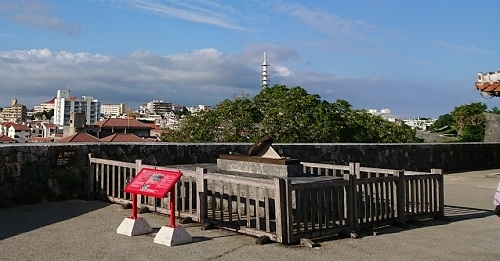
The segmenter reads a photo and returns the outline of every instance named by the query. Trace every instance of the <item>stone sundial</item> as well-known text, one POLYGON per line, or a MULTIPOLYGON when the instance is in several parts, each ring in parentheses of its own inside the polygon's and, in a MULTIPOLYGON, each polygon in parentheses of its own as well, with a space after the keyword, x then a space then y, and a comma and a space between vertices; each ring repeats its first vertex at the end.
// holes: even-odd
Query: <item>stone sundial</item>
POLYGON ((302 174, 302 165, 298 159, 292 159, 280 156, 272 146, 273 139, 269 135, 265 135, 252 145, 249 149, 246 155, 225 154, 221 154, 217 160, 217 167, 222 170, 258 174, 269 176, 286 177, 298 176, 302 174))

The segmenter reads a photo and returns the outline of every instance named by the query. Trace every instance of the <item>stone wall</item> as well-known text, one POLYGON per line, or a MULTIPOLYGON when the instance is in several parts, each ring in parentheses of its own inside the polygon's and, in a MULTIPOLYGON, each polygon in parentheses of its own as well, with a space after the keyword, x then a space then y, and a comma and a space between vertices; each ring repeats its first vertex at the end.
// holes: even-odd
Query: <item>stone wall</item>
POLYGON ((500 114, 484 113, 486 120, 484 142, 500 142, 500 114))
MULTIPOLYGON (((8 144, 0 145, 0 207, 46 201, 86 197, 88 186, 88 154, 92 153, 94 157, 131 162, 141 158, 144 164, 163 166, 167 165, 201 163, 215 163, 218 155, 233 152, 245 154, 251 144, 228 144, 144 143, 100 143, 78 144, 36 144, 8 144)), ((274 148, 282 155, 303 161, 346 165, 350 162, 360 162, 361 166, 409 170, 428 171, 432 168, 441 168, 446 172, 475 169, 500 168, 500 143, 442 143, 440 144, 274 144, 274 148)))
POLYGON ((213 162, 220 153, 227 153, 231 151, 245 153, 250 145, 240 144, 178 144, 156 143, 104 143, 72 144, 31 144, 10 144, 0 145, 0 207, 4 207, 14 205, 75 198, 86 198, 88 189, 88 154, 92 153, 94 157, 124 161, 133 162, 137 159, 142 159, 144 164, 157 165, 168 165, 213 162))
POLYGON ((428 131, 417 130, 416 133, 416 137, 417 137, 424 140, 423 142, 428 143, 440 143, 455 142, 459 139, 456 137, 452 137, 442 136, 441 134, 435 133, 428 131))
POLYGON ((440 168, 446 173, 463 170, 498 168, 500 167, 500 143, 442 143, 428 144, 425 143, 421 144, 282 144, 273 145, 281 155, 289 155, 302 161, 326 163, 342 165, 346 165, 350 162, 359 162, 361 166, 394 169, 421 171, 429 171, 433 168, 440 168))

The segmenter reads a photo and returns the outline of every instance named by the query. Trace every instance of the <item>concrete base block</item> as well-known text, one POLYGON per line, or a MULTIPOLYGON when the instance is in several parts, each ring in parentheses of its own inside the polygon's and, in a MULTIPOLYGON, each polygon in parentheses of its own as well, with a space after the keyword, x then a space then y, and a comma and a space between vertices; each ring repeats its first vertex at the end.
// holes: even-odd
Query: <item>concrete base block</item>
POLYGON ((128 217, 126 218, 125 218, 117 229, 117 233, 120 234, 128 236, 134 236, 146 234, 151 233, 153 230, 146 220, 142 218, 132 219, 128 217))
POLYGON ((165 245, 170 246, 180 245, 190 243, 192 242, 192 238, 188 233, 183 227, 178 227, 174 228, 166 226, 162 226, 160 230, 156 235, 154 239, 155 244, 156 243, 165 245))

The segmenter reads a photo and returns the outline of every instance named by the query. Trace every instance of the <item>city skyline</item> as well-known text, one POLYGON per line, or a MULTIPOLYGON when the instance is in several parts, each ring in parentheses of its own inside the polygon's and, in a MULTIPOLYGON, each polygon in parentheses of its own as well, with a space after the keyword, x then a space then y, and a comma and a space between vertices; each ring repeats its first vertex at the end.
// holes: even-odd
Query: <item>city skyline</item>
POLYGON ((484 102, 490 107, 500 107, 498 99, 483 99, 474 86, 477 73, 499 70, 496 35, 491 33, 491 20, 500 4, 496 1, 460 1, 452 4, 432 1, 400 2, 391 0, 341 1, 249 1, 241 2, 156 0, 83 0, 71 1, 37 0, 12 1, 0 0, 0 90, 0 107, 9 106, 13 97, 30 108, 53 98, 57 90, 68 88, 77 96, 89 95, 107 103, 124 103, 133 109, 150 99, 160 99, 187 106, 198 104, 215 105, 242 93, 252 96, 260 92, 262 55, 266 51, 270 75, 270 86, 283 83, 289 87, 299 86, 331 102, 342 98, 358 109, 388 109, 402 117, 436 117, 450 112, 457 106, 474 102, 484 102))

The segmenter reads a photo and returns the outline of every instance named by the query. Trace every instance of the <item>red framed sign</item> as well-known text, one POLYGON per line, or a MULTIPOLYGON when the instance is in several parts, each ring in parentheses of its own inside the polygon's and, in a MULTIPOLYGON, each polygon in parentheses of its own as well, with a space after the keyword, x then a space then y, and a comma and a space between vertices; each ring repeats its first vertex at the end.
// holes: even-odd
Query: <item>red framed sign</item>
POLYGON ((164 170, 149 168, 142 168, 125 188, 124 191, 130 193, 162 198, 174 187, 175 183, 179 180, 183 173, 179 171, 174 171, 164 170))

